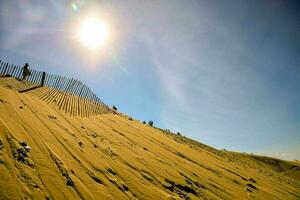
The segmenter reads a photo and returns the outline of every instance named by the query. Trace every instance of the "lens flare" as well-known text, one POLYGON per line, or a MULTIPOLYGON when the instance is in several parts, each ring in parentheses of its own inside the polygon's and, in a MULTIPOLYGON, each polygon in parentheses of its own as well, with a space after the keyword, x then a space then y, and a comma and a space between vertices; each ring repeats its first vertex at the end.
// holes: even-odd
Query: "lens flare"
POLYGON ((75 3, 71 3, 71 6, 74 11, 78 11, 79 9, 78 5, 75 3))

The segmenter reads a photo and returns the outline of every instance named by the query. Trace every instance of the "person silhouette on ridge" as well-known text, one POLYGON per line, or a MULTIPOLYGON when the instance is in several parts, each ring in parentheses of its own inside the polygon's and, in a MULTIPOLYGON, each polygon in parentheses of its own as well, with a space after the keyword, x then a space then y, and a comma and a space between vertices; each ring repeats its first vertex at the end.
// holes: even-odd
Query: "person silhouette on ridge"
POLYGON ((23 74, 22 79, 22 81, 26 80, 27 77, 31 75, 31 73, 29 69, 29 65, 30 64, 26 63, 25 64, 23 67, 23 71, 22 76, 23 74))

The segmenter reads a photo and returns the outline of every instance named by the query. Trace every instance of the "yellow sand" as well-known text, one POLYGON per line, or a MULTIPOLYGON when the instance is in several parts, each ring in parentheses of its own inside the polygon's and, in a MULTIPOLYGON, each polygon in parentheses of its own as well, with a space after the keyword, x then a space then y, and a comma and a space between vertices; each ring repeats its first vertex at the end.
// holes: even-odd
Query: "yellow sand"
POLYGON ((115 114, 106 114, 87 118, 70 116, 30 94, 22 93, 0 86, 0 199, 55 199, 59 200, 72 199, 198 199, 300 199, 300 190, 299 169, 295 163, 268 158, 268 162, 255 156, 225 151, 220 151, 186 138, 173 135, 115 114), (31 148, 25 156, 18 157, 20 149, 24 151, 23 140, 31 148), (281 170, 280 165, 286 166, 281 170))

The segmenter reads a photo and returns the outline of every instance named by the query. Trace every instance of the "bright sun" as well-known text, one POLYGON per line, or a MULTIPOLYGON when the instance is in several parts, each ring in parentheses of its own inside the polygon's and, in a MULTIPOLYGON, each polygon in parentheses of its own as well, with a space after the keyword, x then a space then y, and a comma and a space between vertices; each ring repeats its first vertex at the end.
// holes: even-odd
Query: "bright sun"
POLYGON ((89 48, 94 49, 98 48, 103 46, 107 40, 108 36, 108 30, 106 24, 100 20, 94 17, 90 17, 84 21, 80 27, 79 34, 79 38, 80 42, 89 48))

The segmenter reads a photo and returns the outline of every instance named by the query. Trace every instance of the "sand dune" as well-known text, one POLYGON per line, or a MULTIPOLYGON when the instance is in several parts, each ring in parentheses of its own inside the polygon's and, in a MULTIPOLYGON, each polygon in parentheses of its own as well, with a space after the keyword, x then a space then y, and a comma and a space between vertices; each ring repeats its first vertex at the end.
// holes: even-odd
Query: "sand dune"
POLYGON ((88 117, 71 116, 59 110, 57 106, 52 105, 30 93, 20 93, 12 86, 2 85, 0 91, 0 199, 145 199, 286 199, 300 199, 299 164, 281 160, 226 151, 221 151, 184 137, 175 135, 149 126, 122 116, 110 113, 88 117))

